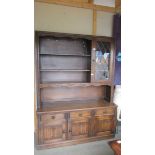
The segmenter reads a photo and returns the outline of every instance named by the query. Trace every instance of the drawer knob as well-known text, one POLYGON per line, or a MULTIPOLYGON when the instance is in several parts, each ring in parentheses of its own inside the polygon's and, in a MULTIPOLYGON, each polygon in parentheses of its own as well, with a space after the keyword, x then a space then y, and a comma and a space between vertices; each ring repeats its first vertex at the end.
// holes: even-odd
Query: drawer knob
POLYGON ((79 116, 81 117, 82 115, 80 112, 79 116))
POLYGON ((51 116, 51 119, 55 119, 55 116, 51 116))

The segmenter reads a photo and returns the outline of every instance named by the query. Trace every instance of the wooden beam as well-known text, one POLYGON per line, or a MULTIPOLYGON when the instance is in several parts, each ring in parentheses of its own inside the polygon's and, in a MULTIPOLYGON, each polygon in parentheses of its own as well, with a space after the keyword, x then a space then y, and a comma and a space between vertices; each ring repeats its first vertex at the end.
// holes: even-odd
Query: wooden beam
POLYGON ((93 25, 92 30, 93 28, 92 33, 92 35, 96 35, 96 31, 97 27, 96 28, 97 24, 97 11, 95 10, 93 10, 93 25))
POLYGON ((99 5, 95 5, 91 3, 81 2, 75 2, 72 0, 35 0, 35 2, 47 3, 52 4, 62 5, 74 7, 80 8, 91 9, 99 11, 103 11, 108 12, 115 13, 115 8, 113 7, 103 6, 99 5))
POLYGON ((115 0, 115 11, 117 12, 121 12, 121 0, 115 0))
POLYGON ((88 3, 94 4, 93 3, 94 0, 88 0, 88 3))

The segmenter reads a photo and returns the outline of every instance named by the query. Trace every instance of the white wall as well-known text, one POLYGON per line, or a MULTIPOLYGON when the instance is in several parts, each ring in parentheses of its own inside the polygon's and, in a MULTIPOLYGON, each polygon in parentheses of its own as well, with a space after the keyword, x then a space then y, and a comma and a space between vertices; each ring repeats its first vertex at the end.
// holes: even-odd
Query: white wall
POLYGON ((107 6, 111 7, 115 7, 115 0, 94 0, 94 4, 99 5, 107 6))
POLYGON ((105 36, 112 36, 113 22, 113 15, 114 15, 113 13, 109 13, 101 11, 97 11, 97 30, 96 35, 105 36))
MULTIPOLYGON (((34 10, 35 16, 35 30, 45 31, 58 32, 70 33, 81 34, 86 34, 91 35, 92 33, 92 18, 93 14, 92 10, 88 9, 71 7, 65 6, 60 5, 50 4, 35 2, 35 6, 34 10)), ((99 11, 97 13, 97 35, 107 36, 111 36, 112 34, 112 24, 113 14, 99 11)))

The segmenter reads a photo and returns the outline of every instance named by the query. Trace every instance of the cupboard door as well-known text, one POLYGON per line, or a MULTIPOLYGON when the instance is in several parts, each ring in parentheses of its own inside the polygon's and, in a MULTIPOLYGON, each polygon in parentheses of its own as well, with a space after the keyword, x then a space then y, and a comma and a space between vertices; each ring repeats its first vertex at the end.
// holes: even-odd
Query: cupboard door
POLYGON ((105 135, 103 136, 114 134, 115 130, 115 119, 114 115, 101 115, 99 116, 95 116, 95 122, 94 120, 95 124, 95 125, 94 129, 95 127, 94 134, 96 136, 101 136, 105 135))
POLYGON ((71 112, 70 114, 69 127, 69 131, 70 139, 76 139, 85 138, 89 137, 90 133, 90 112, 88 111, 84 111, 86 112, 71 112))
POLYGON ((66 140, 67 134, 67 121, 64 117, 63 119, 62 116, 64 114, 59 114, 55 115, 48 115, 42 116, 42 121, 41 119, 40 125, 38 131, 38 140, 39 144, 43 144, 57 142, 66 140))
POLYGON ((91 81, 94 82, 106 82, 110 80, 111 80, 111 71, 112 67, 111 64, 112 66, 111 53, 112 55, 111 50, 111 42, 104 41, 100 40, 96 40, 96 42, 95 40, 93 44, 92 57, 92 66, 91 81))

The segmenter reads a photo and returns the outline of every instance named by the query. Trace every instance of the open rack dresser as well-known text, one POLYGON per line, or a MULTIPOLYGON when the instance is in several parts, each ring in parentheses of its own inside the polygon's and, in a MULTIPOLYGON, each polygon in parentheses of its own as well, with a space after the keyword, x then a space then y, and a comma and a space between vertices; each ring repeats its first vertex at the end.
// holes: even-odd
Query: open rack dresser
POLYGON ((83 35, 69 34, 59 33, 43 32, 37 31, 35 34, 35 68, 36 100, 35 110, 36 118, 36 124, 35 133, 36 145, 38 149, 51 148, 61 146, 76 144, 110 138, 114 137, 116 125, 116 106, 113 102, 114 85, 113 85, 115 53, 113 39, 109 37, 103 37, 83 35))

